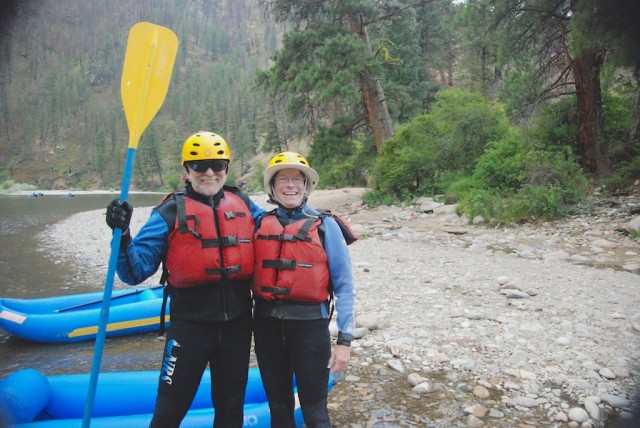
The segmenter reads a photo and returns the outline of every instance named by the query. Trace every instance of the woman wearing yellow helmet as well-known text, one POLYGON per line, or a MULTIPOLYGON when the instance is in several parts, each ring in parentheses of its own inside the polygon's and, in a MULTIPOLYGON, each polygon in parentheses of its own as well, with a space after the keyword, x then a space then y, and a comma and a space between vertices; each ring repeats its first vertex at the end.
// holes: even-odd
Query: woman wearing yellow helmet
POLYGON ((283 169, 293 169, 301 172, 305 181, 305 191, 306 195, 310 194, 318 184, 319 178, 318 173, 312 168, 307 160, 303 156, 293 152, 282 152, 272 157, 263 175, 263 183, 265 191, 268 195, 273 195, 274 187, 274 176, 283 169))
POLYGON ((251 280, 254 264, 252 239, 255 221, 264 211, 236 188, 225 185, 231 155, 226 140, 213 132, 199 132, 187 138, 183 145, 181 161, 187 187, 182 191, 168 195, 152 212, 148 220, 133 240, 130 235, 129 224, 133 208, 126 202, 112 201, 107 210, 107 224, 124 230, 117 268, 120 279, 130 285, 138 284, 154 274, 162 262, 170 303, 171 322, 168 328, 156 403, 151 427, 178 427, 190 406, 207 364, 211 372, 213 405, 215 410, 214 426, 240 428, 243 424, 244 395, 247 381, 251 342, 251 280))
POLYGON ((278 208, 259 219, 254 241, 255 259, 253 286, 255 304, 254 340, 257 359, 270 407, 272 427, 295 427, 292 375, 295 375, 305 425, 310 428, 330 428, 327 404, 327 386, 329 373, 346 370, 350 357, 350 345, 354 323, 354 291, 349 253, 341 231, 334 218, 314 209, 307 204, 307 197, 315 188, 320 177, 304 157, 294 152, 284 152, 273 156, 264 172, 264 188, 278 208), (330 304, 334 295, 339 333, 336 344, 332 350, 329 330, 330 304))

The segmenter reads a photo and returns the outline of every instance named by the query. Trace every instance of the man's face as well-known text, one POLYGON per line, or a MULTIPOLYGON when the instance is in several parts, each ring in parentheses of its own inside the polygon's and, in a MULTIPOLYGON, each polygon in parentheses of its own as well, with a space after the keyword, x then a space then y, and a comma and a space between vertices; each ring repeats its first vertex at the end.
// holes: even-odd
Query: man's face
POLYGON ((199 161, 191 161, 185 163, 187 177, 191 183, 194 191, 208 197, 212 197, 220 191, 225 183, 227 178, 228 162, 221 160, 201 160, 199 161))

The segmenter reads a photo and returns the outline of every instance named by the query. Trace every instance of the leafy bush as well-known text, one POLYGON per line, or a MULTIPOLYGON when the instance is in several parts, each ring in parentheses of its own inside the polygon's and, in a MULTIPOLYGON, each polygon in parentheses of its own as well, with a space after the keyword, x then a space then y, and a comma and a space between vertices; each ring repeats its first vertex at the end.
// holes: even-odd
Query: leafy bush
POLYGON ((2 189, 4 191, 8 190, 10 188, 15 185, 15 184, 14 180, 7 180, 0 183, 0 189, 2 189))
POLYGON ((7 180, 0 183, 0 193, 6 194, 10 194, 15 193, 22 191, 30 191, 35 190, 38 188, 33 185, 25 183, 17 183, 13 180, 7 180))
POLYGON ((248 188, 244 190, 250 191, 259 192, 264 191, 263 174, 264 170, 266 169, 266 165, 262 161, 258 161, 252 166, 252 170, 256 172, 251 176, 251 180, 248 184, 248 188))
POLYGON ((407 200, 419 196, 442 192, 455 175, 472 173, 478 157, 482 154, 488 143, 500 139, 509 132, 509 125, 502 109, 499 105, 492 105, 482 95, 455 89, 439 91, 437 100, 430 113, 417 116, 408 123, 400 126, 395 135, 383 143, 382 152, 376 161, 372 173, 374 190, 398 200, 407 200))
POLYGON ((321 127, 314 141, 309 154, 308 159, 313 168, 320 174, 319 188, 354 186, 367 186, 368 169, 375 157, 375 144, 370 140, 360 141, 349 135, 349 126, 347 118, 341 118, 331 127, 321 127))
POLYGON ((450 204, 457 203, 467 194, 473 189, 480 187, 475 184, 472 174, 456 174, 444 178, 440 181, 443 187, 443 192, 445 196, 445 203, 450 204))
POLYGON ((555 148, 565 146, 571 147, 574 153, 578 153, 578 143, 577 141, 578 129, 577 101, 575 96, 569 96, 556 102, 551 103, 544 108, 533 122, 530 132, 530 138, 537 141, 544 142, 545 146, 555 148))
POLYGON ((552 220, 566 215, 567 208, 561 201, 561 191, 555 187, 533 186, 524 186, 519 193, 512 194, 484 189, 477 189, 469 193, 467 197, 458 205, 457 211, 466 215, 470 221, 477 216, 502 224, 532 221, 539 219, 552 220))
POLYGON ((370 207, 373 207, 381 205, 385 205, 390 206, 395 204, 396 199, 389 195, 375 190, 367 190, 362 197, 363 203, 370 207))
POLYGON ((500 211, 500 202, 501 198, 498 193, 499 192, 477 188, 464 193, 461 200, 456 207, 456 212, 459 214, 465 214, 470 222, 477 216, 481 216, 486 219, 490 219, 495 218, 496 213, 500 211))
POLYGON ((375 189, 384 194, 391 196, 396 199, 405 200, 415 195, 429 193, 433 191, 437 174, 436 155, 436 141, 433 134, 434 125, 430 117, 426 115, 416 116, 410 123, 399 128, 395 136, 385 141, 382 148, 382 153, 376 160, 372 173, 372 177, 375 184, 375 189))
POLYGON ((397 200, 409 200, 419 195, 444 193, 447 203, 459 202, 457 210, 464 213, 471 219, 479 215, 488 220, 504 223, 559 218, 584 198, 588 188, 587 180, 574 157, 572 147, 575 143, 576 128, 562 125, 562 119, 569 123, 575 107, 571 102, 558 102, 542 114, 554 126, 549 126, 541 120, 531 131, 528 139, 519 131, 510 126, 500 105, 491 105, 482 96, 457 90, 443 90, 438 95, 438 100, 429 114, 420 115, 398 129, 395 136, 386 141, 372 171, 373 189, 364 197, 366 204, 384 203, 389 204, 397 200))
POLYGON ((166 177, 167 186, 168 185, 170 189, 170 191, 177 191, 184 187, 184 184, 183 177, 179 175, 175 174, 171 174, 166 177))
POLYGON ((640 137, 631 142, 629 130, 633 128, 633 112, 635 108, 635 98, 619 96, 609 93, 603 93, 603 112, 605 120, 605 131, 609 144, 609 151, 612 161, 612 176, 603 180, 603 184, 607 184, 610 189, 621 190, 630 186, 640 175, 640 137))
POLYGON ((472 93, 457 89, 449 89, 438 92, 437 100, 429 114, 433 121, 435 128, 438 167, 444 171, 471 171, 475 166, 476 159, 483 153, 485 147, 489 142, 499 140, 509 132, 510 126, 503 108, 500 104, 493 104, 479 93, 472 93))
POLYGON ((473 173, 473 177, 474 181, 482 183, 483 187, 499 190, 503 190, 520 187, 527 169, 523 167, 525 162, 524 158, 527 152, 521 137, 518 133, 513 132, 508 136, 499 142, 492 143, 478 160, 477 165, 473 173))
POLYGON ((571 153, 570 148, 552 150, 526 145, 520 133, 512 132, 509 136, 501 141, 493 143, 479 159, 470 181, 471 188, 462 195, 458 209, 472 219, 478 215, 501 223, 526 221, 538 219, 555 219, 564 216, 573 205, 581 201, 586 194, 588 187, 587 180, 571 153))
MULTIPOLYGON (((604 130, 607 141, 607 147, 606 151, 611 160, 612 176, 604 178, 603 183, 612 188, 618 188, 623 187, 640 175, 640 140, 630 141, 629 134, 632 124, 635 99, 627 94, 620 94, 612 92, 602 92, 604 124, 604 130)), ((546 106, 532 124, 530 135, 531 139, 544 143, 545 147, 555 150, 559 147, 571 147, 573 153, 579 153, 578 140, 578 123, 576 97, 570 96, 546 106)))

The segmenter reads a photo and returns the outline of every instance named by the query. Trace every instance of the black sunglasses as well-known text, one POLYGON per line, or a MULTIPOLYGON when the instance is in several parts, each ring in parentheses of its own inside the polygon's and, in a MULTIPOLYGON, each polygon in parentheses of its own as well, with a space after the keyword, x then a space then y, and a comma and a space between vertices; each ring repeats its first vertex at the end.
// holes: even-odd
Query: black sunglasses
POLYGON ((219 172, 223 171, 227 169, 228 161, 224 160, 216 159, 218 160, 195 160, 186 162, 186 164, 189 168, 195 172, 202 173, 206 172, 210 167, 213 172, 219 172))

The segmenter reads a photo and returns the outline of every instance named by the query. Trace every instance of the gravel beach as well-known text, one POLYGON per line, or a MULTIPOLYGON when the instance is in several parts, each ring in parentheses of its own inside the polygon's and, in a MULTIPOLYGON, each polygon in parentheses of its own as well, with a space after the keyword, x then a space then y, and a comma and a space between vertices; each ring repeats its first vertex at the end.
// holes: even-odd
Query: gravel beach
MULTIPOLYGON (((640 377, 640 246, 627 231, 639 217, 628 207, 637 207, 637 197, 595 207, 589 213, 559 222, 498 228, 458 217, 451 207, 425 199, 411 206, 367 209, 361 202, 362 189, 340 189, 314 192, 309 199, 314 207, 331 209, 347 220, 361 238, 350 247, 356 287, 357 340, 353 343, 351 366, 331 392, 329 405, 334 425, 340 427, 585 427, 640 426, 633 418, 640 377)), ((44 246, 54 255, 77 266, 79 276, 106 275, 110 234, 102 211, 83 212, 48 228, 42 237, 44 246)), ((132 224, 134 234, 149 216, 149 207, 135 207, 132 224)), ((264 193, 252 198, 269 210, 264 193)), ((146 283, 157 283, 159 274, 146 283)), ((114 287, 125 287, 117 279, 114 287)))

